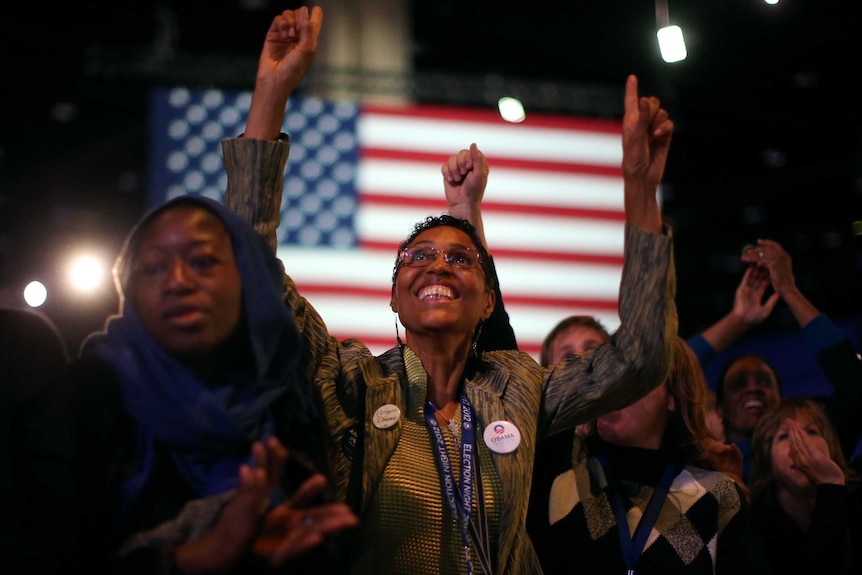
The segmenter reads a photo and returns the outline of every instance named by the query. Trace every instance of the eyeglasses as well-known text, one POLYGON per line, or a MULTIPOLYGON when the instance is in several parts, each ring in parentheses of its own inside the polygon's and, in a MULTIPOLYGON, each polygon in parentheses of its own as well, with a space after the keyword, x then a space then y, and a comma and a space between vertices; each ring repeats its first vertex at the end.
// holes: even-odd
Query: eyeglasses
POLYGON ((447 250, 439 250, 425 246, 419 247, 407 248, 401 252, 400 261, 403 265, 410 267, 425 267, 436 261, 437 257, 442 254, 446 263, 454 267, 461 269, 475 269, 479 264, 481 259, 479 254, 475 251, 469 248, 463 247, 454 247, 447 250))

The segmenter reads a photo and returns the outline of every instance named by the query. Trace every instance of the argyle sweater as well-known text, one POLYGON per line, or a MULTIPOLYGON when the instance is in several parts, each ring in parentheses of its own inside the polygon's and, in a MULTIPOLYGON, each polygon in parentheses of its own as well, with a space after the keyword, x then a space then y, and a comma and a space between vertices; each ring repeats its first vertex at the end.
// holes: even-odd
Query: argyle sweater
MULTIPOLYGON (((528 519, 528 531, 546 575, 565 574, 626 574, 627 570, 614 514, 608 495, 608 484, 602 465, 595 456, 587 456, 583 435, 563 431, 539 445, 528 519)), ((636 574, 695 574, 706 573, 761 574, 770 572, 750 509, 745 498, 733 480, 718 472, 686 465, 675 477, 634 570, 636 574)), ((648 503, 668 459, 661 451, 607 447, 608 460, 617 477, 627 514, 630 535, 648 503)))

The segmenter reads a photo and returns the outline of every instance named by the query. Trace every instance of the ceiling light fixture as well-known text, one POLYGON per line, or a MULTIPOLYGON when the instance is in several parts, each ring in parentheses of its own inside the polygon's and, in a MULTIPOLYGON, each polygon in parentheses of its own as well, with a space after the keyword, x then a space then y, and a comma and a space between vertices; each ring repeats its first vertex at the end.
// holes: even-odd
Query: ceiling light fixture
POLYGON ((657 37, 662 58, 666 63, 673 63, 683 60, 687 57, 687 53, 681 27, 674 25, 670 25, 668 6, 667 0, 656 0, 655 5, 656 9, 657 31, 657 37))

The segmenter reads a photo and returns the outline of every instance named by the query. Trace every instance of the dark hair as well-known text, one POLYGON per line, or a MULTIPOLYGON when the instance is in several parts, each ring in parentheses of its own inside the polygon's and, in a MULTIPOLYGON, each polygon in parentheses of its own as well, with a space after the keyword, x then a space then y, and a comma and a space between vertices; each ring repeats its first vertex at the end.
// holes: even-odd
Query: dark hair
POLYGON ((755 358, 761 361, 773 372, 780 396, 782 386, 779 374, 774 365, 764 356, 756 354, 744 354, 729 360, 724 366, 720 373, 715 387, 716 401, 717 406, 722 404, 724 393, 724 381, 727 374, 731 367, 744 358, 755 358))
POLYGON ((540 364, 545 367, 549 366, 551 358, 551 347, 556 339, 564 332, 570 328, 576 326, 592 329, 604 336, 606 340, 610 338, 610 335, 606 328, 596 319, 592 316, 586 315, 573 315, 565 318, 558 323, 547 335, 543 341, 540 356, 540 364))
POLYGON ((448 226, 465 232, 470 238, 480 256, 479 263, 485 275, 487 288, 492 291, 496 289, 495 276, 492 269, 490 255, 479 237, 475 227, 467 220, 455 217, 448 214, 443 214, 435 216, 429 216, 415 224, 413 229, 406 239, 400 243, 393 268, 392 281, 394 286, 401 264, 401 254, 415 239, 419 235, 427 230, 442 226, 448 226))

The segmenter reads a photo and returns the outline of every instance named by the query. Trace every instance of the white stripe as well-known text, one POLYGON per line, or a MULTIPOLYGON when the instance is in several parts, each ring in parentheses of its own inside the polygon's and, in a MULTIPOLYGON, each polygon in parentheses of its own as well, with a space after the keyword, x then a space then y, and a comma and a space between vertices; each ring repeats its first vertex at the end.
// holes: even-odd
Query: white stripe
MULTIPOLYGON (((623 211, 623 181, 621 177, 586 175, 558 172, 494 167, 493 159, 489 158, 490 169, 487 190, 484 197, 486 201, 517 205, 524 204, 573 208, 589 208, 623 211)), ((390 196, 424 199, 445 203, 441 164, 429 162, 371 159, 360 161, 357 171, 356 182, 358 191, 390 196)))
POLYGON ((543 298, 618 300, 621 270, 621 266, 562 263, 533 262, 520 258, 504 257, 494 258, 503 297, 509 294, 520 296, 543 298))
MULTIPOLYGON (((370 336, 381 338, 391 337, 393 344, 395 343, 395 314, 390 310, 388 298, 364 297, 351 296, 347 297, 339 297, 334 295, 310 293, 303 292, 300 286, 300 291, 318 312, 326 323, 330 332, 342 334, 346 337, 370 336)), ((403 328, 400 329, 403 337, 403 328)))
POLYGON ((391 288, 391 276, 395 259, 395 246, 391 251, 323 248, 301 248, 282 244, 278 246, 277 254, 284 264, 287 272, 298 284, 306 283, 350 287, 357 287, 385 291, 391 288))
POLYGON ((624 249, 624 224, 619 222, 557 217, 535 217, 490 212, 483 216, 486 238, 489 250, 500 249, 513 249, 566 254, 581 253, 611 256, 622 256, 624 249))
POLYGON ((619 167, 622 159, 621 135, 579 130, 531 127, 525 124, 507 124, 501 120, 499 125, 461 120, 448 120, 394 116, 365 112, 360 114, 357 123, 358 138, 363 147, 412 151, 449 154, 475 143, 489 157, 513 158, 523 160, 591 164, 619 167))
MULTIPOLYGON (((545 298, 617 299, 621 274, 621 269, 616 266, 551 262, 533 262, 522 258, 504 257, 494 258, 503 295, 545 298)), ((278 249, 278 256, 284 263, 287 272, 297 284, 337 286, 375 290, 388 294, 391 288, 391 278, 395 257, 394 251, 388 252, 381 250, 343 250, 319 248, 298 248, 281 245, 278 249)))
POLYGON ((558 206, 566 208, 592 208, 624 211, 623 181, 621 177, 573 174, 548 171, 532 171, 508 168, 496 168, 492 166, 489 172, 489 179, 484 199, 488 201, 515 204, 527 204, 543 206, 558 206))
MULTIPOLYGON (((618 314, 607 310, 584 307, 573 308, 561 307, 548 307, 526 306, 506 303, 506 310, 510 317, 510 321, 517 339, 522 345, 530 341, 540 345, 544 338, 559 321, 570 315, 591 315, 601 322, 603 326, 611 333, 619 326, 620 322, 618 314)), ((506 296, 503 291, 504 302, 506 296)))
MULTIPOLYGON (((624 227, 623 222, 585 218, 519 215, 489 209, 482 213, 486 237, 492 254, 495 249, 510 249, 544 251, 564 254, 585 253, 604 255, 623 255, 624 227)), ((360 204, 355 216, 355 224, 357 235, 368 240, 389 242, 395 247, 408 236, 415 223, 421 219, 414 207, 406 207, 360 204)), ((446 210, 444 206, 438 211, 429 211, 424 215, 438 215, 446 210)))

